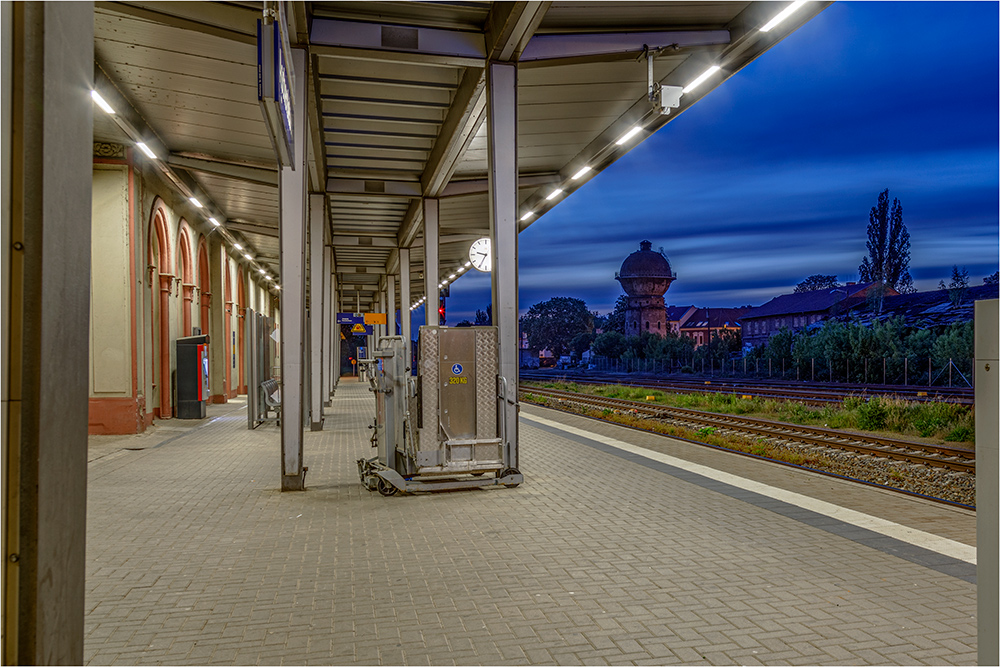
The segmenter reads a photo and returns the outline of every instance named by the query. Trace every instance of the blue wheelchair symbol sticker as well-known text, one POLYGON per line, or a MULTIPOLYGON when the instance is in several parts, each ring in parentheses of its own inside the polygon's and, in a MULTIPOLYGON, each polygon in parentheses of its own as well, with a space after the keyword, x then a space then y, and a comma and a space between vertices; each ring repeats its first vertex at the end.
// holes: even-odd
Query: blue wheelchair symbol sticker
POLYGON ((454 375, 461 375, 463 371, 463 366, 457 363, 452 366, 452 371, 454 375))

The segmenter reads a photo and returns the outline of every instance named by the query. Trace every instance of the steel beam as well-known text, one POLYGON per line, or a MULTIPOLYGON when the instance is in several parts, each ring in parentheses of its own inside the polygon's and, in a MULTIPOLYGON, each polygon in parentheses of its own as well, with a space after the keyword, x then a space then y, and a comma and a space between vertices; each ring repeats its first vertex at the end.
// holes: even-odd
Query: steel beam
MULTIPOLYGON (((410 308, 411 301, 410 266, 410 251, 407 247, 398 250, 400 281, 400 304, 401 334, 404 340, 408 355, 412 348, 411 338, 412 332, 411 318, 412 312, 410 308)), ((407 357, 407 368, 410 368, 409 357, 407 357)))
POLYGON ((227 177, 260 185, 278 187, 278 173, 275 169, 236 164, 203 158, 196 158, 170 153, 166 158, 166 162, 173 166, 190 171, 194 171, 227 177))
POLYGON ((305 49, 291 49, 291 56, 295 85, 292 95, 294 102, 293 118, 295 167, 282 167, 279 192, 281 222, 280 227, 280 272, 282 277, 281 377, 282 420, 281 425, 281 491, 304 490, 303 441, 303 420, 305 312, 306 192, 305 110, 306 54, 305 49))
POLYGON ((437 326, 439 322, 438 306, 439 248, 439 200, 431 198, 423 199, 424 263, 425 321, 428 326, 437 326))
POLYGON ((314 47, 318 46, 346 50, 348 54, 355 49, 361 49, 367 58, 371 53, 388 52, 401 52, 424 58, 429 62, 462 67, 481 65, 486 57, 485 37, 482 33, 415 26, 408 26, 314 17, 311 25, 310 42, 314 47))
POLYGON ((324 262, 324 229, 326 225, 325 204, 326 198, 325 194, 309 194, 309 260, 310 286, 309 297, 311 362, 308 369, 308 375, 310 379, 311 420, 310 429, 314 431, 322 430, 324 418, 323 413, 323 404, 327 395, 324 391, 324 342, 325 306, 324 302, 326 278, 323 272, 324 262))
POLYGON ((492 308, 494 323, 499 329, 500 376, 505 380, 506 395, 502 402, 501 417, 505 423, 504 461, 507 467, 518 468, 518 416, 517 393, 519 350, 518 339, 518 262, 517 237, 518 233, 517 112, 517 68, 514 64, 490 63, 487 70, 488 112, 487 121, 490 236, 492 241, 492 308))
POLYGON ((324 292, 323 305, 324 350, 323 365, 323 376, 324 380, 322 394, 325 407, 330 407, 329 399, 332 395, 335 387, 336 379, 333 373, 333 364, 335 344, 335 337, 337 337, 336 312, 333 302, 334 293, 333 288, 332 261, 332 248, 326 244, 323 249, 323 270, 321 276, 322 287, 324 292))
POLYGON ((556 34, 534 35, 521 54, 520 62, 563 59, 642 52, 647 45, 651 50, 666 47, 676 49, 699 46, 725 45, 730 43, 730 30, 689 30, 687 31, 661 31, 575 34, 556 34))

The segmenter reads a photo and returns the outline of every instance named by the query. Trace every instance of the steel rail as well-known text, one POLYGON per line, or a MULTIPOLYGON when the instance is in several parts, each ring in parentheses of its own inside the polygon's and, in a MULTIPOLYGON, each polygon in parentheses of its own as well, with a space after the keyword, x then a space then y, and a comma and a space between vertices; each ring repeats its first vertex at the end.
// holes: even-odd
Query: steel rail
POLYGON ((599 407, 609 407, 629 410, 654 418, 749 433, 783 440, 827 447, 880 457, 971 473, 975 472, 974 451, 852 433, 767 420, 645 404, 640 402, 544 388, 520 387, 519 393, 531 394, 599 407))
POLYGON ((826 405, 842 402, 844 398, 852 396, 867 398, 874 396, 893 397, 913 402, 948 402, 963 405, 971 405, 975 402, 971 393, 962 389, 946 391, 942 388, 935 388, 903 387, 854 385, 832 386, 825 384, 821 386, 780 383, 758 383, 731 379, 695 380, 647 378, 635 378, 614 374, 602 375, 560 372, 556 375, 545 372, 521 371, 520 376, 523 381, 564 381, 590 385, 613 384, 663 390, 678 393, 716 393, 732 395, 746 395, 783 400, 794 400, 810 405, 826 405))

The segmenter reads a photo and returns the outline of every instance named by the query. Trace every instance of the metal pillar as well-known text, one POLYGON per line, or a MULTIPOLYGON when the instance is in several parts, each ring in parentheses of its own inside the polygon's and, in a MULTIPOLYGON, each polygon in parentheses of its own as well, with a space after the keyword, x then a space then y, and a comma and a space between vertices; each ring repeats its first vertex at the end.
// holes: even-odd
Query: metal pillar
POLYGON ((336 310, 333 303, 332 248, 324 245, 323 252, 323 271, 321 276, 324 293, 323 306, 324 346, 323 372, 324 384, 322 394, 325 408, 330 406, 330 400, 336 384, 336 377, 334 373, 334 352, 336 348, 335 340, 339 338, 339 332, 336 323, 336 310))
POLYGON ((396 310, 395 295, 395 275, 390 274, 386 276, 387 311, 386 309, 387 322, 387 335, 392 336, 397 336, 395 310, 396 310))
POLYGON ((308 372, 310 383, 311 423, 309 428, 313 431, 319 431, 323 429, 324 377, 324 347, 325 307, 323 299, 327 282, 323 273, 324 257, 325 194, 309 194, 309 241, 310 291, 309 295, 310 327, 310 361, 308 372))
POLYGON ((342 310, 336 282, 336 265, 331 251, 331 269, 329 275, 331 299, 331 310, 332 338, 333 342, 331 364, 331 395, 335 390, 340 377, 340 367, 341 347, 340 326, 335 323, 336 314, 342 310))
POLYGON ((94 83, 93 3, 3 3, 0 16, 2 28, 3 180, 2 218, 3 348, 3 664, 82 664, 84 657, 84 601, 89 361, 88 338, 90 311, 92 162, 92 104, 88 92, 94 83))
POLYGON ((281 168, 279 193, 280 205, 280 272, 282 279, 281 330, 281 394, 282 406, 281 439, 282 460, 281 471, 281 491, 304 490, 303 453, 303 376, 305 328, 305 285, 306 177, 304 136, 306 131, 306 55, 304 49, 291 49, 291 58, 294 75, 293 101, 294 153, 297 168, 285 167, 281 168))
POLYGON ((492 62, 487 67, 487 113, 489 202, 492 257, 492 308, 494 323, 499 329, 500 376, 505 382, 502 416, 505 422, 506 441, 504 445, 505 465, 516 469, 518 465, 518 415, 517 394, 519 351, 518 346, 517 205, 518 172, 517 167, 517 68, 515 64, 492 62))
POLYGON ((977 599, 978 665, 1000 665, 1000 643, 996 629, 1000 623, 1000 539, 998 531, 998 517, 1000 513, 1000 446, 998 442, 998 421, 997 406, 1000 401, 1000 350, 998 328, 1000 317, 1000 299, 975 301, 975 405, 976 453, 977 561, 977 599))
MULTIPOLYGON (((411 318, 412 312, 410 308, 411 301, 410 284, 410 248, 399 248, 400 287, 400 300, 401 334, 406 345, 407 354, 411 354, 412 346, 411 339, 412 335, 411 318)), ((406 368, 410 368, 409 356, 406 368)))
POLYGON ((427 326, 435 326, 439 325, 438 302, 439 290, 437 286, 439 274, 439 199, 423 199, 424 264, 425 322, 427 326))

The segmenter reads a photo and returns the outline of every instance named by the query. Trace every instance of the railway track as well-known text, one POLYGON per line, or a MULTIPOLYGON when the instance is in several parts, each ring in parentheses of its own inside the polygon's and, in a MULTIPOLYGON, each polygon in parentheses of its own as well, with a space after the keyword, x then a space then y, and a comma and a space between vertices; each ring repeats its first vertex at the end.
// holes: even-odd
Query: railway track
POLYGON ((973 474, 975 470, 974 451, 878 437, 752 418, 704 412, 552 389, 532 387, 522 387, 519 394, 530 394, 592 407, 627 411, 653 419, 666 420, 695 429, 712 428, 783 441, 831 448, 973 474))
POLYGON ((637 377, 626 374, 613 374, 573 371, 529 371, 521 370, 519 376, 523 380, 548 382, 563 381, 591 385, 615 384, 656 389, 678 393, 715 393, 796 401, 809 405, 823 406, 841 402, 848 396, 879 396, 892 397, 914 402, 948 402, 963 405, 974 405, 973 391, 957 388, 927 388, 911 386, 905 387, 885 385, 822 385, 782 382, 759 382, 731 379, 690 379, 637 377))

